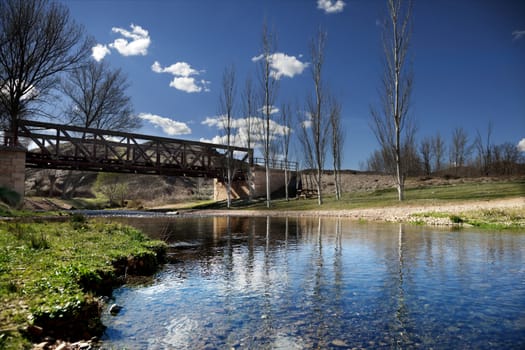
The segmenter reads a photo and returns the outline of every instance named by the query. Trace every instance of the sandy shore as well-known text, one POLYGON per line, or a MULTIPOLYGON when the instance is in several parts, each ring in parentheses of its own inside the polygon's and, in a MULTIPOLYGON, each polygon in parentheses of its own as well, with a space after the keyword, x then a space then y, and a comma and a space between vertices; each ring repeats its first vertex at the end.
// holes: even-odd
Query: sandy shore
POLYGON ((179 214, 186 216, 219 216, 223 215, 238 216, 312 216, 343 217, 358 220, 392 222, 407 222, 422 221, 430 225, 451 225, 452 223, 448 217, 442 218, 414 216, 417 214, 434 212, 439 213, 459 214, 463 212, 492 209, 510 209, 525 210, 525 197, 508 199, 477 201, 470 201, 462 203, 444 204, 433 204, 413 206, 408 205, 404 205, 375 208, 360 209, 338 210, 308 210, 304 211, 260 210, 206 210, 184 211, 179 214))

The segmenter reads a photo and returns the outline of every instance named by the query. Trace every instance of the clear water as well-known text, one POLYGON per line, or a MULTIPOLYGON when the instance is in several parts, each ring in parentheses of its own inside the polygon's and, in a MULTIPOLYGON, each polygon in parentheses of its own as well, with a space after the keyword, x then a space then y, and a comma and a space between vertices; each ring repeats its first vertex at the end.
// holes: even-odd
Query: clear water
POLYGON ((166 265, 149 285, 119 288, 114 294, 115 302, 124 307, 118 316, 105 315, 104 322, 108 327, 104 339, 104 348, 151 349, 276 349, 412 348, 457 349, 525 349, 525 233, 474 232, 465 230, 454 232, 425 227, 394 225, 361 224, 337 219, 299 218, 220 218, 137 219, 127 218, 126 222, 138 226, 154 237, 167 240, 177 261, 166 265))

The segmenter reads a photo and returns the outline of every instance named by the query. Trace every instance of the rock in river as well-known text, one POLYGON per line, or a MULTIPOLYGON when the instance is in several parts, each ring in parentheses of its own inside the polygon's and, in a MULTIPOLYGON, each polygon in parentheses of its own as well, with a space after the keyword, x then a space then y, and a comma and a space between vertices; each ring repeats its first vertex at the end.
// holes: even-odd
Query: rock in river
POLYGON ((112 304, 110 308, 109 309, 110 314, 112 315, 116 315, 122 310, 122 306, 116 304, 112 304))

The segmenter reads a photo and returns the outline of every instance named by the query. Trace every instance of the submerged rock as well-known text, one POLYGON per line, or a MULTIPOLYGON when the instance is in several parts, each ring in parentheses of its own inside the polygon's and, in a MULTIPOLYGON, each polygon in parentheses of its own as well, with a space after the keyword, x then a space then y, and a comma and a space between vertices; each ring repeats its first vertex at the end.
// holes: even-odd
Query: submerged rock
POLYGON ((344 341, 339 339, 336 339, 332 341, 331 344, 336 347, 348 347, 348 346, 344 341))
POLYGON ((122 306, 116 304, 112 304, 109 309, 109 313, 114 316, 118 314, 122 309, 122 306))

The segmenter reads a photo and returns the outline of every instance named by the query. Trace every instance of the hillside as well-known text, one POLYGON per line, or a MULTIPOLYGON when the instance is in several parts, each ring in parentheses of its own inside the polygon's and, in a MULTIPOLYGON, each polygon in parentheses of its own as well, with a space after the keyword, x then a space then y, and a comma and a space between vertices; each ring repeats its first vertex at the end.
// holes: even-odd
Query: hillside
MULTIPOLYGON (((174 203, 188 200, 205 199, 211 198, 213 194, 213 179, 131 174, 110 174, 114 181, 124 185, 126 203, 132 207, 147 207, 169 203, 174 203)), ((26 174, 26 202, 31 201, 35 197, 58 198, 66 199, 79 198, 94 201, 103 201, 102 194, 96 190, 96 185, 99 174, 91 172, 52 170, 43 170, 27 169, 26 174)), ((108 177, 107 172, 104 176, 108 177)))
MULTIPOLYGON (((185 202, 204 200, 209 200, 213 198, 213 179, 203 178, 173 177, 150 175, 124 174, 114 174, 114 180, 124 185, 125 191, 125 204, 131 208, 150 208, 185 202)), ((68 199, 82 199, 104 205, 105 199, 95 190, 98 174, 90 172, 43 170, 28 169, 26 175, 26 208, 31 209, 54 209, 46 206, 45 198, 68 199), (53 191, 50 187, 54 181, 53 191)), ((352 171, 344 171, 342 175, 343 193, 368 193, 396 187, 392 177, 387 175, 352 171)), ((438 177, 416 177, 407 179, 406 188, 426 188, 434 186, 452 185, 475 182, 480 183, 489 183, 509 180, 509 177, 459 177, 442 176, 438 177)), ((333 177, 329 172, 323 176, 323 193, 328 194, 334 193, 334 182, 333 177)), ((308 175, 303 175, 303 187, 312 186, 308 175)))

